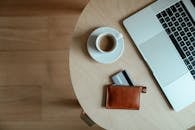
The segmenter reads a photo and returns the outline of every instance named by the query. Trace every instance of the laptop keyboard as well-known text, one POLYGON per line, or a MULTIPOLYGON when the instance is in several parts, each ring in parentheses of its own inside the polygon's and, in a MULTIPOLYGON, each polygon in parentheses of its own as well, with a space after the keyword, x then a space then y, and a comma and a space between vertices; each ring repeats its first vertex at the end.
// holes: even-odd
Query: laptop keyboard
POLYGON ((191 73, 194 79, 195 79, 195 25, 193 20, 182 1, 179 2, 173 5, 156 15, 160 22, 172 41, 182 58, 187 67, 191 73))

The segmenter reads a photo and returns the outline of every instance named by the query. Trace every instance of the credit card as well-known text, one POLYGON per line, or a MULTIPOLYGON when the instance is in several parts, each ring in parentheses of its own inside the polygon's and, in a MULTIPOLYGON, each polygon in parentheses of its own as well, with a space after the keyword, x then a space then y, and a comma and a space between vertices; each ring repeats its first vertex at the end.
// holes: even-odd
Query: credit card
POLYGON ((118 85, 122 85, 133 86, 133 84, 126 71, 124 70, 122 71, 121 71, 115 74, 111 77, 114 84, 118 85))

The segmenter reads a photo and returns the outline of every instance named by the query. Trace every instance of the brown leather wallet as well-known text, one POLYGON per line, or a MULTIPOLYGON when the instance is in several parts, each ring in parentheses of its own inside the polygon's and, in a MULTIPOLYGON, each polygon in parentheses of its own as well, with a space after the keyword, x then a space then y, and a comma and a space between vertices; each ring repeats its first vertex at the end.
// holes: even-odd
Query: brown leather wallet
POLYGON ((107 88, 106 93, 107 91, 106 98, 106 108, 109 109, 128 109, 139 110, 140 106, 140 93, 146 93, 146 87, 142 86, 124 86, 112 85, 108 85, 107 88))

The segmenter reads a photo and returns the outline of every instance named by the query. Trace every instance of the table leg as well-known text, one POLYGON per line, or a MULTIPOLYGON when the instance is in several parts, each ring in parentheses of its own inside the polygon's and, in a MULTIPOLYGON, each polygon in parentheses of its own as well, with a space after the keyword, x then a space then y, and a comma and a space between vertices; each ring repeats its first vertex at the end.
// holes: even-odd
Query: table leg
POLYGON ((90 118, 82 109, 81 115, 80 113, 80 117, 88 126, 93 127, 91 126, 95 125, 95 122, 92 120, 90 118))

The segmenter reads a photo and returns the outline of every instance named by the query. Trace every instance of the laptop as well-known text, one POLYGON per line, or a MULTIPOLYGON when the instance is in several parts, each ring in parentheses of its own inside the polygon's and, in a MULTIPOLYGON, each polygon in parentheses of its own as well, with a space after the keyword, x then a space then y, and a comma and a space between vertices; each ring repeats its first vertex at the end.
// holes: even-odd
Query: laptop
POLYGON ((191 104, 195 101, 195 21, 195 0, 158 0, 138 12, 127 18, 123 22, 123 24, 147 64, 158 83, 161 89, 165 95, 172 107, 175 111, 179 111, 185 108, 191 104))

